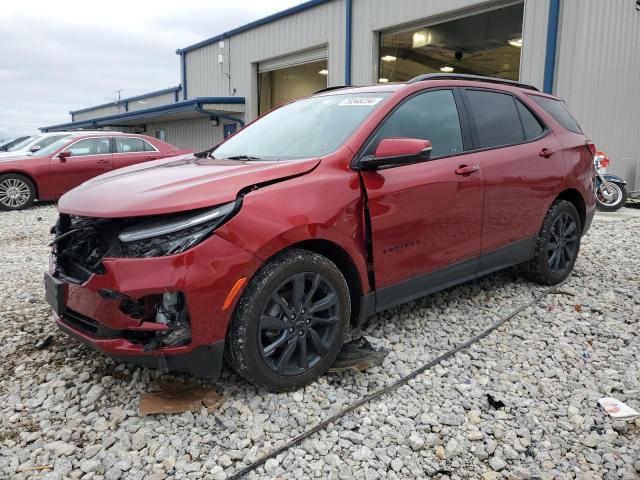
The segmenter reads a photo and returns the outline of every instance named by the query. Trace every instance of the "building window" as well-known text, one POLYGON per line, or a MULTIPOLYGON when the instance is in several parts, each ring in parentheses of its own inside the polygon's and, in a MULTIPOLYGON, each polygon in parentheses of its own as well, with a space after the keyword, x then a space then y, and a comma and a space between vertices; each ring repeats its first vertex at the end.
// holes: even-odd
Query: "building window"
POLYGON ((155 130, 154 137, 162 141, 166 141, 166 132, 163 128, 162 130, 155 130))
POLYGON ((406 81, 416 76, 427 73, 450 73, 469 74, 519 80, 524 5, 518 4, 429 26, 418 26, 405 30, 380 34, 379 82, 383 83, 391 81, 406 81))

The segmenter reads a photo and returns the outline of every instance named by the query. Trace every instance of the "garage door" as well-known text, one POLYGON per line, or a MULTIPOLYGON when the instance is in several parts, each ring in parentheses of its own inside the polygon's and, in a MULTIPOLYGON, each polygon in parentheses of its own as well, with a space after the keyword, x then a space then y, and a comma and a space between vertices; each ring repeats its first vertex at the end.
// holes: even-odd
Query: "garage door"
POLYGON ((306 64, 321 61, 327 59, 327 46, 323 46, 318 48, 307 50, 284 56, 264 61, 259 63, 258 68, 259 73, 263 73, 286 68, 298 65, 306 64))
POLYGON ((274 108, 295 99, 309 95, 319 90, 327 87, 328 70, 327 63, 327 53, 326 46, 262 62, 258 64, 259 106, 259 114, 265 113, 274 108))

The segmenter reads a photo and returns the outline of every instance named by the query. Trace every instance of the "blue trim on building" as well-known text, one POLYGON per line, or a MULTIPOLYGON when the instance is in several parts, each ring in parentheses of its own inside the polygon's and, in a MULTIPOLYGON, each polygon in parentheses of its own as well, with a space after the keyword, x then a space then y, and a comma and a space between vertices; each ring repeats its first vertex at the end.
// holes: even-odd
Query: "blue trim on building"
MULTIPOLYGON (((128 109, 127 104, 130 102, 144 99, 152 97, 179 91, 182 87, 179 85, 164 89, 146 93, 136 96, 126 98, 121 100, 125 105, 125 109, 128 109)), ((115 106, 117 102, 112 102, 103 104, 72 111, 69 112, 70 115, 87 112, 101 108, 115 106)))
POLYGON ((227 117, 225 113, 219 113, 202 109, 202 104, 245 104, 245 97, 201 97, 185 101, 140 110, 131 112, 127 112, 86 120, 48 126, 39 128, 42 132, 55 131, 70 129, 116 125, 118 121, 143 120, 166 114, 194 111, 200 113, 217 116, 221 118, 227 118, 242 125, 244 124, 241 120, 231 117, 227 117))
POLYGON ((325 3, 332 0, 310 0, 290 8, 244 25, 186 47, 181 49, 176 50, 176 54, 182 54, 217 42, 232 36, 252 29, 261 26, 265 25, 286 17, 306 10, 325 3))
POLYGON ((346 29, 345 36, 346 34, 345 57, 345 85, 351 85, 352 81, 352 34, 353 12, 353 0, 346 0, 346 29))
POLYGON ((201 104, 196 104, 195 108, 197 112, 211 117, 215 117, 225 119, 233 122, 239 124, 240 128, 243 128, 245 125, 244 121, 238 118, 219 113, 214 111, 206 110, 202 108, 201 104))
POLYGON ((181 53, 180 55, 181 73, 181 78, 182 94, 183 100, 187 100, 187 84, 186 57, 186 53, 181 53))
POLYGON ((544 79, 543 90, 545 93, 552 94, 554 85, 558 34, 560 9, 560 0, 550 0, 550 1, 547 36, 546 53, 545 58, 544 79))

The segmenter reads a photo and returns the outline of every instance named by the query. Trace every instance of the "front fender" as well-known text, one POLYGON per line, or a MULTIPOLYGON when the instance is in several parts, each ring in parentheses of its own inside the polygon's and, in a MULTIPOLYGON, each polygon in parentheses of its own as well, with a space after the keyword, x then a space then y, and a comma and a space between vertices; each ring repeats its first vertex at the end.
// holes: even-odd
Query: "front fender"
POLYGON ((609 174, 602 174, 603 178, 608 182, 618 183, 624 185, 628 183, 621 178, 615 175, 609 174))

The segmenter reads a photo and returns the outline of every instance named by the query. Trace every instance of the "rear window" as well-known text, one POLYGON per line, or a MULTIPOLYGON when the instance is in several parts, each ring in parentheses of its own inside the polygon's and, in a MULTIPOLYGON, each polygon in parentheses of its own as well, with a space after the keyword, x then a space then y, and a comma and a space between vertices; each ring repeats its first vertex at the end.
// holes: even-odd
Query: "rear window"
POLYGON ((524 134, 518 111, 512 95, 489 91, 473 90, 467 90, 466 92, 475 122, 480 148, 490 148, 517 144, 524 142, 524 134))
POLYGON ((575 133, 583 134, 583 133, 580 127, 569 111, 565 103, 562 101, 546 97, 542 97, 535 95, 529 95, 530 98, 554 118, 559 123, 566 129, 575 133))

